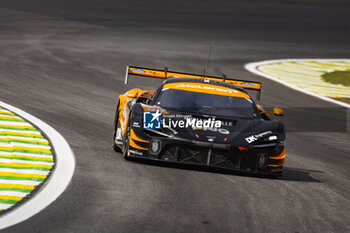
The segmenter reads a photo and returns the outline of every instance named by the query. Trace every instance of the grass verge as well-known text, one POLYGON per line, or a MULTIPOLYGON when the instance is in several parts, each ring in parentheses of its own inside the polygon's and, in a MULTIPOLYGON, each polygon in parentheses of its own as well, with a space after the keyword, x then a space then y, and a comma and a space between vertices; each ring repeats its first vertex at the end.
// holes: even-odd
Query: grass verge
POLYGON ((324 74, 321 76, 324 81, 327 82, 334 84, 341 84, 345 86, 350 87, 350 70, 346 71, 336 71, 324 74))

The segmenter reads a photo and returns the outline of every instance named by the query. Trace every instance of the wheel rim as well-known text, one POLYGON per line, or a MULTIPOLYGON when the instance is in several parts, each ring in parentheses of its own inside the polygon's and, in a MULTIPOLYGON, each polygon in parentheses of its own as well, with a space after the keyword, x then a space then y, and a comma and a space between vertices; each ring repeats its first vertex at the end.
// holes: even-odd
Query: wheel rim
POLYGON ((116 143, 118 136, 118 131, 117 133, 119 126, 120 128, 119 117, 119 100, 118 103, 117 108, 114 121, 116 124, 114 134, 114 145, 118 144, 116 143))
POLYGON ((130 134, 129 129, 127 129, 125 142, 123 146, 123 153, 124 157, 128 157, 129 142, 130 138, 130 134))

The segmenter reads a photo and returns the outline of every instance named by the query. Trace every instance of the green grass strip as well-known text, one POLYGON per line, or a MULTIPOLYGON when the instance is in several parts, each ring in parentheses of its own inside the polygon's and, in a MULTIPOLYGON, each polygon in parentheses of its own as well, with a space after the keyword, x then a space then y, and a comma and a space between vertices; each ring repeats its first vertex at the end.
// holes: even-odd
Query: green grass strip
POLYGON ((0 203, 7 204, 15 204, 19 201, 14 200, 0 199, 0 203))
POLYGON ((40 145, 49 146, 49 144, 44 142, 33 142, 17 139, 10 139, 4 140, 6 139, 0 139, 0 142, 8 143, 12 142, 23 143, 35 145, 40 145))
POLYGON ((14 152, 27 153, 41 155, 52 155, 52 153, 50 152, 42 152, 27 150, 16 149, 12 151, 14 152))
POLYGON ((0 121, 4 121, 15 122, 27 122, 21 119, 4 119, 1 117, 0 116, 0 121))
POLYGON ((0 188, 0 191, 16 191, 20 192, 29 193, 33 190, 29 189, 15 188, 0 188))
POLYGON ((322 75, 322 79, 326 82, 334 84, 340 84, 345 86, 350 87, 350 70, 346 71, 336 71, 328 73, 326 73, 322 75))
POLYGON ((52 153, 50 152, 41 152, 29 150, 15 149, 0 149, 0 153, 1 151, 4 152, 9 152, 13 153, 17 152, 22 153, 27 153, 39 155, 52 155, 52 153))
POLYGON ((35 165, 34 165, 31 167, 25 167, 9 166, 1 166, 0 164, 0 168, 18 169, 27 170, 35 170, 46 171, 50 171, 51 169, 51 168, 35 167, 35 165))
POLYGON ((33 181, 42 182, 46 179, 43 178, 31 177, 23 177, 7 176, 0 176, 0 179, 11 180, 26 180, 33 181))
MULTIPOLYGON (((33 128, 24 128, 12 127, 0 126, 1 129, 14 130, 29 131, 38 131, 37 129, 33 128)), ((32 126, 27 126, 30 127, 32 126)))
POLYGON ((17 116, 14 114, 9 112, 9 113, 4 112, 0 112, 0 114, 8 116, 17 116))
POLYGON ((41 135, 33 136, 29 136, 17 134, 14 132, 13 133, 13 134, 4 133, 0 132, 0 135, 3 136, 16 136, 20 137, 31 138, 35 139, 37 138, 42 139, 46 139, 41 135))

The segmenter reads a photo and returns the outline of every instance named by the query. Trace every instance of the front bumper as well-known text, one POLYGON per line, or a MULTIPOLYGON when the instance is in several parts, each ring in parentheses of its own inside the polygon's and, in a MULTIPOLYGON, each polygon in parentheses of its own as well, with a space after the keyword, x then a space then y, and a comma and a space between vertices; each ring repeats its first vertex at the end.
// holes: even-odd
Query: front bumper
MULTIPOLYGON (((285 150, 280 148, 268 151, 252 149, 241 150, 228 144, 221 144, 202 142, 173 139, 153 138, 147 142, 149 143, 143 142, 143 149, 132 147, 129 149, 130 157, 149 159, 174 163, 190 164, 211 167, 221 168, 259 174, 266 174, 276 176, 281 176, 283 172, 283 166, 285 154, 285 150), (156 153, 152 152, 152 143, 155 141, 160 142, 160 149, 156 153)), ((130 145, 138 144, 136 140, 130 145)))

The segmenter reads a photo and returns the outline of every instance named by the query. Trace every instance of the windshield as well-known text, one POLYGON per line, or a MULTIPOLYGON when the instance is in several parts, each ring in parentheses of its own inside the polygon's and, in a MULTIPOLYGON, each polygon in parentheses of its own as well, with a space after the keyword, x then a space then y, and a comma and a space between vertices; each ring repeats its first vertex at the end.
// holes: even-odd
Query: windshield
POLYGON ((256 118, 256 111, 251 100, 247 98, 238 97, 222 95, 217 95, 197 92, 193 92, 181 90, 171 89, 163 89, 155 104, 166 109, 171 109, 179 111, 205 114, 218 116, 233 117, 256 118))

